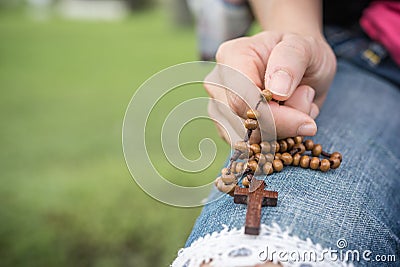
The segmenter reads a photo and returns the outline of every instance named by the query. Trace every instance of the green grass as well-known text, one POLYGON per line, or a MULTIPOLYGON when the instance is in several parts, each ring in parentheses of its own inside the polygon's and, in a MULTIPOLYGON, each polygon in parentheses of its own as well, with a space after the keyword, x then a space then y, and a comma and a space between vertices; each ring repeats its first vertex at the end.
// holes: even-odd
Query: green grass
MULTIPOLYGON (((0 119, 1 123, 0 140, 0 163, 1 175, 0 198, 0 266, 167 266, 173 259, 177 251, 184 243, 199 212, 199 208, 185 209, 168 206, 153 199, 144 193, 131 178, 124 161, 121 144, 121 128, 125 109, 136 88, 153 74, 171 65, 197 59, 194 32, 190 29, 173 29, 166 21, 165 15, 160 11, 150 11, 139 13, 124 21, 108 23, 100 22, 67 21, 57 18, 46 21, 34 21, 22 12, 4 11, 0 12, 0 119)), ((197 145, 190 142, 202 139, 195 127, 183 131, 184 152, 190 157, 198 156, 197 145)), ((210 181, 223 162, 225 155, 220 155, 205 176, 205 181, 210 181)), ((160 157, 160 167, 167 176, 175 177, 179 174, 160 157)), ((210 122, 199 122, 215 138, 216 132, 210 122)), ((195 95, 206 95, 200 90, 193 90, 193 94, 181 94, 182 98, 189 98, 195 95)), ((218 146, 226 149, 221 140, 217 142, 218 146)), ((173 105, 172 99, 167 106, 173 105)))

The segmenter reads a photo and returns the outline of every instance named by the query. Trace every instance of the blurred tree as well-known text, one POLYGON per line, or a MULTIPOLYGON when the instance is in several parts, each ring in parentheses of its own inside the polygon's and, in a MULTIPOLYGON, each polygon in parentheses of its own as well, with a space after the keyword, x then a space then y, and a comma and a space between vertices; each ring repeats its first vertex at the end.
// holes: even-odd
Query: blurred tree
POLYGON ((165 0, 166 4, 169 12, 168 12, 175 27, 176 26, 191 26, 193 23, 193 18, 189 9, 188 5, 187 0, 165 0))
POLYGON ((152 7, 155 3, 155 1, 153 0, 125 0, 127 3, 129 8, 134 11, 140 10, 146 8, 152 7))
POLYGON ((19 6, 25 2, 21 0, 0 0, 0 8, 15 7, 19 6))

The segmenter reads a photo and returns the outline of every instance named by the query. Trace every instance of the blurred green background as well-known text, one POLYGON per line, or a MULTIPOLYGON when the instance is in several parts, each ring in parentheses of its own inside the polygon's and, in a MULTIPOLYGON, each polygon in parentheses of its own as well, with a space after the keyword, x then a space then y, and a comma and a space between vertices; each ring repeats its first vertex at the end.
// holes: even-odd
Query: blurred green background
MULTIPOLYGON (((197 59, 196 42, 193 26, 176 28, 166 5, 155 4, 140 11, 135 11, 119 19, 104 21, 100 19, 67 19, 54 10, 54 6, 38 9, 28 5, 2 2, 0 6, 0 102, 1 132, 0 165, 2 181, 0 189, 0 266, 168 266, 184 243, 201 208, 180 208, 168 206, 151 198, 140 189, 131 177, 125 165, 121 143, 121 129, 125 110, 135 90, 150 76, 168 66, 197 59)), ((197 143, 192 141, 201 138, 197 127, 188 127, 183 137, 183 149, 190 158, 198 156, 197 143)), ((216 141, 218 147, 228 152, 226 145, 219 139, 211 122, 200 122, 203 132, 216 141)), ((215 162, 207 172, 205 182, 212 181, 224 160, 226 153, 219 153, 215 162)), ((182 99, 207 94, 198 86, 190 93, 182 94, 182 99)), ((164 173, 176 179, 178 175, 172 167, 162 163, 164 173)), ((165 107, 168 111, 180 97, 176 96, 165 107)))

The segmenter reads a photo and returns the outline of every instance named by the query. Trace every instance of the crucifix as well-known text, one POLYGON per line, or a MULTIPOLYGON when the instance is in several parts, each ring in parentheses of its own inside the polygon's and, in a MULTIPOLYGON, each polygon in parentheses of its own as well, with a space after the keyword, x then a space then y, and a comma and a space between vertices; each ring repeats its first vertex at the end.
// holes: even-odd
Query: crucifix
POLYGON ((263 206, 276 206, 277 204, 278 192, 273 191, 269 191, 264 189, 266 185, 264 181, 253 178, 250 182, 250 188, 243 188, 239 186, 236 186, 234 192, 234 203, 239 204, 247 204, 247 209, 245 227, 245 234, 254 235, 258 235, 260 230, 261 208, 263 206))

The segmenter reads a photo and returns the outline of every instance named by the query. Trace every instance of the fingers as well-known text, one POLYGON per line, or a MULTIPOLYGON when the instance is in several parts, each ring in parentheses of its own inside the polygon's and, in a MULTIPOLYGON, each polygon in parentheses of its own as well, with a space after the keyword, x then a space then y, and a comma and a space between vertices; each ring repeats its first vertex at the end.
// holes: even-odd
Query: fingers
MULTIPOLYGON (((219 134, 225 141, 233 146, 233 144, 242 139, 245 133, 242 120, 235 114, 232 111, 228 104, 228 101, 225 93, 226 89, 222 87, 211 84, 206 82, 204 86, 206 90, 211 97, 208 106, 208 112, 210 116, 213 120, 217 128, 219 134)), ((213 79, 210 77, 214 74, 211 73, 206 79, 210 83, 213 79)))
MULTIPOLYGON (((257 143, 263 140, 271 140, 275 136, 279 139, 298 135, 307 136, 311 136, 315 135, 317 131, 317 127, 313 119, 318 113, 318 107, 313 103, 309 103, 302 101, 297 102, 290 99, 288 105, 279 105, 275 102, 265 103, 261 103, 258 109, 260 113, 259 123, 261 127, 255 131, 251 137, 251 142, 257 143), (316 114, 313 113, 314 106, 317 109, 316 114)), ((216 123, 219 133, 226 141, 232 145, 237 141, 242 140, 246 131, 243 125, 243 121, 230 110, 224 88, 212 85, 205 85, 208 91, 215 98, 210 100, 209 107, 209 113, 216 123)), ((313 96, 313 89, 307 86, 300 87, 293 98, 298 97, 304 100, 309 93, 313 96)))
POLYGON ((314 103, 315 93, 314 89, 309 86, 299 85, 312 59, 311 49, 307 41, 290 34, 285 37, 275 33, 263 33, 255 36, 236 39, 223 44, 218 51, 216 60, 219 64, 207 80, 223 86, 206 86, 207 91, 213 98, 218 100, 222 103, 227 103, 233 112, 229 112, 214 101, 210 101, 209 110, 211 116, 221 118, 219 128, 224 124, 224 130, 219 130, 228 142, 238 138, 243 138, 243 123, 239 120, 234 120, 234 113, 244 118, 249 107, 254 108, 260 97, 260 91, 265 86, 273 92, 275 99, 286 100, 285 105, 279 105, 273 102, 269 104, 263 102, 259 107, 261 116, 259 120, 261 131, 254 131, 255 138, 259 139, 261 134, 263 141, 274 135, 281 138, 299 135, 306 136, 316 135, 317 127, 313 119, 319 114, 318 106, 314 103), (275 123, 275 127, 270 126, 275 123))
POLYGON ((254 107, 260 98, 260 89, 244 73, 237 70, 228 65, 218 64, 210 74, 205 79, 206 84, 205 87, 209 95, 213 98, 218 99, 223 102, 225 101, 230 107, 232 111, 244 119, 247 110, 250 107, 254 107))
POLYGON ((278 139, 300 135, 303 136, 314 136, 317 131, 317 126, 313 118, 306 114, 302 112, 288 106, 283 105, 279 105, 274 102, 269 104, 274 117, 276 129, 276 134, 278 139))
POLYGON ((275 33, 268 33, 264 32, 250 37, 239 38, 223 43, 218 49, 216 57, 217 62, 231 67, 246 75, 257 87, 262 88, 264 87, 264 83, 263 78, 265 74, 266 67, 270 53, 275 45, 281 40, 281 34, 275 33))
POLYGON ((265 83, 267 88, 272 91, 276 100, 287 100, 292 95, 302 79, 307 68, 311 62, 312 50, 307 41, 294 35, 286 35, 273 49, 269 57, 265 77, 265 83))
POLYGON ((314 119, 316 118, 319 113, 319 111, 318 106, 314 103, 315 91, 314 89, 306 85, 300 85, 294 92, 290 97, 289 99, 285 101, 285 106, 287 106, 298 110, 306 114, 307 114, 314 119))
MULTIPOLYGON (((218 128, 220 133, 227 142, 233 143, 244 138, 246 131, 243 124, 243 119, 237 116, 238 113, 242 118, 246 118, 247 109, 254 108, 261 98, 260 89, 251 82, 248 77, 233 69, 224 65, 217 65, 215 69, 207 76, 204 85, 211 98, 209 105, 209 113, 215 122, 219 123, 218 128), (222 79, 227 76, 229 79, 222 79), (225 91, 229 91, 226 95, 225 91)), ((263 140, 272 140, 276 137, 273 117, 271 111, 267 103, 261 103, 258 110, 262 113, 258 121, 261 129, 263 129, 263 140)), ((259 140, 261 131, 257 130, 253 133, 259 140)))
POLYGON ((227 42, 220 46, 216 57, 218 63, 228 66, 233 69, 225 68, 220 68, 219 72, 221 80, 225 86, 231 90, 227 92, 227 99, 233 111, 243 118, 244 118, 249 105, 253 107, 259 98, 259 91, 264 88, 264 78, 266 66, 270 52, 275 45, 280 41, 281 35, 276 33, 264 33, 255 36, 240 38, 227 42))
POLYGON ((278 139, 300 135, 303 136, 314 136, 317 131, 317 126, 313 118, 309 115, 292 107, 284 105, 280 105, 275 102, 266 103, 264 102, 259 105, 258 110, 260 114, 258 121, 259 121, 259 129, 258 129, 252 133, 251 141, 256 142, 263 140, 272 140, 271 137, 275 137, 278 139))
POLYGON ((310 115, 309 113, 310 117, 312 117, 314 119, 316 119, 319 114, 319 106, 317 104, 313 103, 312 104, 310 112, 310 115))
POLYGON ((238 141, 242 139, 245 133, 245 130, 242 122, 237 115, 231 112, 227 104, 218 100, 214 99, 210 99, 208 106, 208 112, 210 116, 213 120, 215 124, 219 134, 226 142, 232 146, 238 141))

